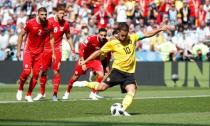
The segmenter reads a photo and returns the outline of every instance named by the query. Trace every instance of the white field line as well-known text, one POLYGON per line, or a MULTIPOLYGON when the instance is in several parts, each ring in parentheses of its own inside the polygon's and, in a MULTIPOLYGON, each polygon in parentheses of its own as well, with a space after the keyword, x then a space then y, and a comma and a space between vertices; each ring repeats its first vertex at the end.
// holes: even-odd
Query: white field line
MULTIPOLYGON (((197 98, 206 97, 210 97, 210 95, 194 95, 190 96, 170 96, 156 97, 137 97, 133 99, 170 99, 185 98, 197 98)), ((23 103, 27 101, 23 100, 21 101, 0 101, 0 104, 9 103, 23 103)), ((84 99, 77 99, 63 100, 59 100, 63 102, 68 101, 88 101, 92 99, 86 99, 82 98, 84 99)), ((120 100, 124 98, 118 98, 114 97, 116 98, 112 97, 114 98, 103 98, 106 100, 120 100)), ((50 99, 47 99, 48 102, 50 99)), ((35 101, 33 102, 37 102, 39 101, 35 101)))

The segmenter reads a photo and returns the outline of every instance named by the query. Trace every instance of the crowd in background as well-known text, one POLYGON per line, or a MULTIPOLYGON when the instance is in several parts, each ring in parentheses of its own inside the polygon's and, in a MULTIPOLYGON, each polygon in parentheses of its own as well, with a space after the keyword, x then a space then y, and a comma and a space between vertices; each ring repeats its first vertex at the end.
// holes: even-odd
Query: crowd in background
MULTIPOLYGON (((209 50, 210 42, 210 0, 0 0, 0 60, 9 60, 16 61, 16 49, 18 34, 21 30, 28 19, 36 16, 36 12, 39 7, 46 7, 48 11, 48 16, 50 17, 54 15, 57 4, 62 4, 66 6, 67 15, 64 18, 69 22, 72 36, 76 51, 78 51, 79 42, 84 41, 87 36, 92 34, 96 34, 99 27, 107 28, 108 33, 108 37, 112 36, 114 29, 116 29, 118 23, 125 22, 129 24, 130 28, 130 33, 139 32, 147 32, 160 26, 166 24, 171 25, 171 30, 166 32, 162 32, 151 38, 143 39, 145 40, 139 42, 136 51, 137 60, 140 61, 210 61, 210 54, 209 50)), ((64 36, 62 44, 62 60, 65 61, 72 60, 69 46, 64 36)))

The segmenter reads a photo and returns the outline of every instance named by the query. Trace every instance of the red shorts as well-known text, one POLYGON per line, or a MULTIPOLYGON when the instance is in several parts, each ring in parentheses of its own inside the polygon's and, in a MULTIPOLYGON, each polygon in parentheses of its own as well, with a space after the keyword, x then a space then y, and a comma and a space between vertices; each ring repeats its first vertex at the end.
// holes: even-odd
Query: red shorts
MULTIPOLYGON (((86 66, 87 70, 90 69, 94 72, 102 72, 103 74, 104 70, 103 72, 103 67, 101 61, 99 60, 93 60, 88 62, 87 61, 86 66)), ((82 70, 82 68, 77 62, 76 68, 75 66, 74 74, 79 75, 79 76, 83 74, 85 74, 86 71, 82 70)))
POLYGON ((23 59, 23 68, 26 69, 31 69, 29 70, 33 69, 34 72, 34 70, 39 71, 40 70, 42 57, 42 53, 38 54, 33 54, 30 52, 24 52, 23 59))
POLYGON ((47 50, 45 50, 42 55, 42 70, 46 71, 47 69, 51 67, 52 64, 53 70, 54 70, 58 71, 60 68, 62 54, 61 51, 55 51, 55 55, 56 59, 55 62, 52 63, 52 51, 50 50, 45 51, 47 50))

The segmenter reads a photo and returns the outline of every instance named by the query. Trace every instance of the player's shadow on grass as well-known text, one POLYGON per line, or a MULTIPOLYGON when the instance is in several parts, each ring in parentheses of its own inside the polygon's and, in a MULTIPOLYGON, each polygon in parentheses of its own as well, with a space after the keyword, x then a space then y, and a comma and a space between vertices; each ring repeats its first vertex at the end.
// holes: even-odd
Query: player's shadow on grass
MULTIPOLYGON (((94 115, 109 115, 111 114, 105 113, 85 113, 83 114, 94 115)), ((142 113, 129 113, 134 116, 136 115, 140 115, 142 113)))

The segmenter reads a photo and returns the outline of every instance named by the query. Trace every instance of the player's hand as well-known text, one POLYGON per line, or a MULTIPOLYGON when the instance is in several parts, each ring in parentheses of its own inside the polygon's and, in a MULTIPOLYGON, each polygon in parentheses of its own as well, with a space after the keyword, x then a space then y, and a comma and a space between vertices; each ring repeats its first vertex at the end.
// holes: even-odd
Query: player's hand
POLYGON ((87 68, 85 64, 82 65, 82 70, 85 71, 87 70, 87 68))
POLYGON ((54 53, 52 55, 52 62, 55 62, 56 61, 56 57, 54 53))
POLYGON ((161 28, 162 31, 165 31, 169 29, 169 26, 167 25, 163 25, 161 28))
POLYGON ((71 50, 71 52, 73 60, 74 62, 76 59, 76 54, 75 50, 71 50))
POLYGON ((83 65, 85 65, 85 61, 83 60, 81 60, 79 64, 82 66, 83 65))
POLYGON ((19 61, 21 57, 21 52, 19 51, 17 51, 16 56, 17 60, 19 61))
POLYGON ((106 73, 110 73, 110 69, 108 65, 105 69, 106 71, 106 73))

